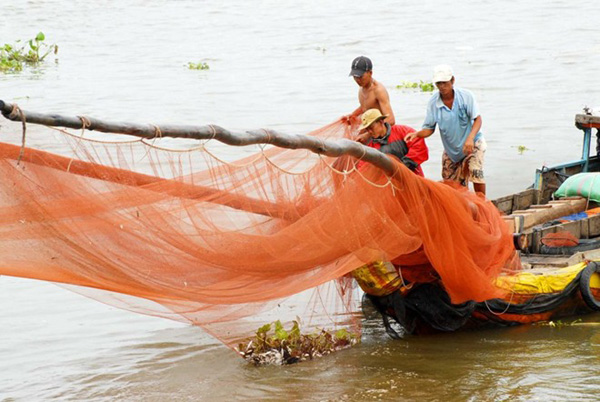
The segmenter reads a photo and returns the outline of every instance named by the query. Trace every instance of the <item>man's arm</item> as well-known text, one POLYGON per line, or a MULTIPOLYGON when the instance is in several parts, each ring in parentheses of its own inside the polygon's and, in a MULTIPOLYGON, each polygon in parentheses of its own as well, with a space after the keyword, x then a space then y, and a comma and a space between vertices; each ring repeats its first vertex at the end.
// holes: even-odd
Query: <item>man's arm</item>
POLYGON ((366 145, 370 142, 371 138, 371 136, 369 132, 367 131, 363 131, 356 136, 355 140, 365 145, 366 145))
POLYGON ((405 156, 405 157, 409 158, 415 162, 419 165, 423 163, 428 160, 428 148, 423 137, 418 137, 408 145, 408 151, 405 156))
POLYGON ((434 133, 435 129, 427 129, 425 128, 418 131, 407 134, 405 138, 404 139, 406 143, 409 143, 413 141, 418 138, 424 139, 430 136, 434 133))
POLYGON ((362 107, 360 106, 355 110, 351 113, 352 114, 342 116, 341 121, 347 125, 351 125, 363 112, 362 107))
POLYGON ((383 120, 391 125, 395 125, 395 117, 391 105, 388 92, 383 86, 384 85, 379 84, 379 86, 376 92, 376 97, 380 108, 381 114, 389 116, 383 120))
POLYGON ((360 116, 363 112, 362 106, 359 106, 357 109, 352 112, 349 116, 352 117, 356 117, 360 116))
POLYGON ((469 155, 473 153, 474 145, 474 139, 477 133, 479 132, 482 125, 482 121, 481 114, 475 118, 471 131, 468 136, 466 140, 462 150, 464 155, 469 155))

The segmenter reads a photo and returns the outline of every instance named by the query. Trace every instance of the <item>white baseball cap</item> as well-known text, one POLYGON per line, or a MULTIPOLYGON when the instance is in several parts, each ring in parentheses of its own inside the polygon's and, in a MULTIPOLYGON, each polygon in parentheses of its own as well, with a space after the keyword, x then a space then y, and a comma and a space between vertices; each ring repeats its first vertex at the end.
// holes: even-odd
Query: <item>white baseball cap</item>
POLYGON ((434 84, 438 82, 446 82, 451 80, 453 76, 453 72, 452 68, 448 65, 444 64, 440 65, 438 65, 434 68, 433 81, 434 84))

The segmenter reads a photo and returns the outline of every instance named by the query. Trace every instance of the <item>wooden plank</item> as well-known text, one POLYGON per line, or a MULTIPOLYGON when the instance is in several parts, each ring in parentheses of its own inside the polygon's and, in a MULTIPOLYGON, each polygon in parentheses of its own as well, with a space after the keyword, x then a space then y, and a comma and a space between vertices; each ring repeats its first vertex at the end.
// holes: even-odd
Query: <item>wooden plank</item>
POLYGON ((600 250, 598 249, 575 253, 571 256, 560 256, 537 254, 524 254, 521 258, 522 262, 526 265, 533 271, 532 273, 538 273, 543 274, 549 269, 560 267, 564 267, 571 266, 586 260, 596 260, 600 259, 600 250))
POLYGON ((504 216, 502 217, 506 224, 508 225, 509 229, 512 233, 522 233, 523 229, 523 223, 524 221, 522 216, 518 215, 511 215, 509 216, 504 216))
MULTIPOLYGON (((592 215, 594 216, 575 221, 566 222, 544 228, 540 227, 527 231, 527 233, 533 233, 534 230, 537 234, 535 239, 529 238, 530 244, 533 244, 547 234, 562 231, 567 231, 571 233, 576 237, 580 239, 586 239, 600 236, 600 215, 592 215)), ((513 216, 508 216, 507 220, 513 216)))
POLYGON ((511 216, 503 216, 502 218, 507 225, 509 229, 509 231, 513 233, 517 233, 516 225, 515 222, 515 218, 511 216))
POLYGON ((600 215, 595 215, 588 218, 587 217, 588 226, 587 237, 590 238, 600 236, 600 215))
POLYGON ((520 216, 523 221, 523 228, 530 228, 544 222, 540 222, 539 215, 529 213, 531 214, 517 214, 514 216, 520 216))
POLYGON ((524 265, 533 271, 532 273, 538 274, 536 273, 542 274, 553 268, 571 266, 586 260, 595 260, 600 259, 600 250, 596 249, 587 251, 575 253, 573 256, 555 256, 535 254, 522 255, 521 259, 524 265))
POLYGON ((573 202, 574 201, 582 200, 584 201, 588 201, 583 197, 579 196, 576 196, 572 197, 568 197, 562 198, 558 200, 553 200, 549 201, 547 205, 560 205, 569 204, 573 202))
POLYGON ((571 221, 573 222, 569 222, 558 225, 556 227, 557 232, 564 231, 571 233, 572 235, 578 239, 582 238, 581 237, 581 221, 571 221))
POLYGON ((513 208, 518 210, 525 209, 534 204, 538 204, 539 194, 539 190, 533 189, 529 189, 522 192, 515 194, 513 198, 513 208))
POLYGON ((581 231, 581 238, 585 239, 589 239, 590 238, 589 229, 590 218, 586 218, 586 219, 581 220, 581 227, 580 225, 581 231))
POLYGON ((542 239, 541 229, 534 229, 531 233, 531 238, 529 243, 530 247, 529 248, 530 252, 535 253, 539 253, 541 245, 541 237, 542 239))
POLYGON ((530 254, 526 256, 522 256, 522 260, 527 263, 531 265, 531 269, 535 269, 547 267, 547 268, 566 267, 575 263, 577 263, 572 261, 582 258, 577 256, 575 259, 570 256, 561 256, 538 254, 530 254))
POLYGON ((506 214, 511 214, 515 210, 522 210, 528 208, 532 205, 539 203, 540 195, 540 191, 535 189, 528 189, 521 192, 506 196, 498 198, 492 201, 497 208, 502 212, 506 214))
POLYGON ((596 116, 584 114, 577 114, 575 117, 575 126, 581 129, 584 128, 600 128, 600 116, 596 116))
POLYGON ((532 252, 532 247, 534 240, 533 241, 534 236, 532 231, 528 231, 528 232, 523 233, 527 238, 527 245, 528 243, 527 251, 532 252))
POLYGON ((528 209, 524 210, 517 210, 513 211, 512 215, 523 215, 532 214, 536 214, 537 212, 536 210, 528 209))
POLYGON ((508 195, 510 196, 505 196, 491 201, 497 207, 497 209, 503 213, 507 214, 507 215, 511 213, 513 209, 513 195, 508 195))
POLYGON ((524 220, 523 225, 523 229, 528 229, 548 221, 564 216, 584 211, 586 204, 586 199, 579 197, 573 198, 575 199, 552 201, 550 203, 550 208, 540 208, 525 210, 518 210, 513 212, 512 216, 522 216, 524 220))

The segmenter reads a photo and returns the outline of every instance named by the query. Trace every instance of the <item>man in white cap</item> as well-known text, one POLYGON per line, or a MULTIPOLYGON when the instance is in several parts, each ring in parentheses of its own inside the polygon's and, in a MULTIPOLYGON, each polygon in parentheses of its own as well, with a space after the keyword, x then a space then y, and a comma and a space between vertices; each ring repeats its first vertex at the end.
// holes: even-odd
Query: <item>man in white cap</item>
POLYGON ((436 126, 439 126, 444 152, 442 158, 442 179, 460 182, 463 186, 468 186, 469 181, 473 182, 474 191, 485 195, 486 189, 483 168, 484 155, 486 150, 486 143, 480 130, 482 124, 482 120, 477 102, 471 92, 462 88, 454 87, 455 78, 451 67, 447 65, 439 65, 434 68, 433 81, 438 89, 429 100, 427 108, 427 114, 421 130, 407 135, 405 140, 408 144, 416 138, 427 138, 434 133, 436 126))
MULTIPOLYGON (((399 159, 402 163, 415 173, 421 176, 425 176, 420 165, 428 159, 428 149, 423 139, 419 138, 408 144, 403 140, 409 133, 413 133, 415 130, 408 126, 400 125, 391 125, 385 121, 386 115, 382 114, 378 109, 373 108, 366 111, 362 114, 360 129, 365 131, 365 142, 367 146, 377 149, 384 153, 393 155, 399 159)), ((360 168, 365 162, 359 162, 357 167, 360 168)))
POLYGON ((351 70, 349 76, 352 76, 360 88, 358 94, 360 106, 352 113, 346 117, 352 118, 360 115, 367 110, 374 108, 379 110, 386 116, 385 121, 391 125, 395 125, 395 119, 393 111, 391 107, 389 95, 384 85, 373 79, 373 65, 370 59, 364 56, 359 56, 354 59, 351 65, 351 70))

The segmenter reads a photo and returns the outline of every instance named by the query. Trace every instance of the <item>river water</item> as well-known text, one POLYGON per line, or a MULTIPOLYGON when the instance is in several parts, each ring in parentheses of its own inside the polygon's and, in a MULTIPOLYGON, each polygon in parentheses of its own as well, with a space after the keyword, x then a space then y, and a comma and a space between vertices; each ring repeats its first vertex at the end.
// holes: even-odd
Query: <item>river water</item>
MULTIPOLYGON (((357 87, 348 75, 351 59, 364 54, 374 61, 374 76, 388 87, 397 122, 418 128, 422 122, 429 94, 395 88, 403 81, 430 80, 433 65, 447 63, 454 67, 457 85, 473 90, 479 102, 488 146, 485 168, 490 198, 523 189, 533 181, 534 169, 580 157, 582 137, 572 122, 584 105, 600 107, 600 6, 597 2, 547 1, 441 1, 407 2, 311 1, 132 1, 3 0, 0 16, 0 44, 31 38, 43 30, 49 42, 60 45, 56 62, 51 54, 43 68, 18 74, 0 75, 0 99, 18 103, 23 109, 149 123, 217 124, 235 131, 265 127, 291 133, 303 133, 326 124, 357 108, 357 87), (197 71, 186 68, 187 62, 207 62, 211 70, 197 71)), ((4 277, 0 279, 0 400, 220 400, 243 399, 300 400, 600 400, 600 321, 598 314, 584 317, 588 325, 554 328, 537 326, 441 335, 390 341, 374 321, 367 324, 362 345, 323 359, 289 367, 252 368, 198 328, 117 310, 50 284, 4 277)), ((428 140, 431 160, 424 164, 425 175, 435 180, 440 178, 441 142, 436 134, 428 140)), ((2 141, 19 142, 18 126, 0 120, 2 141)))

